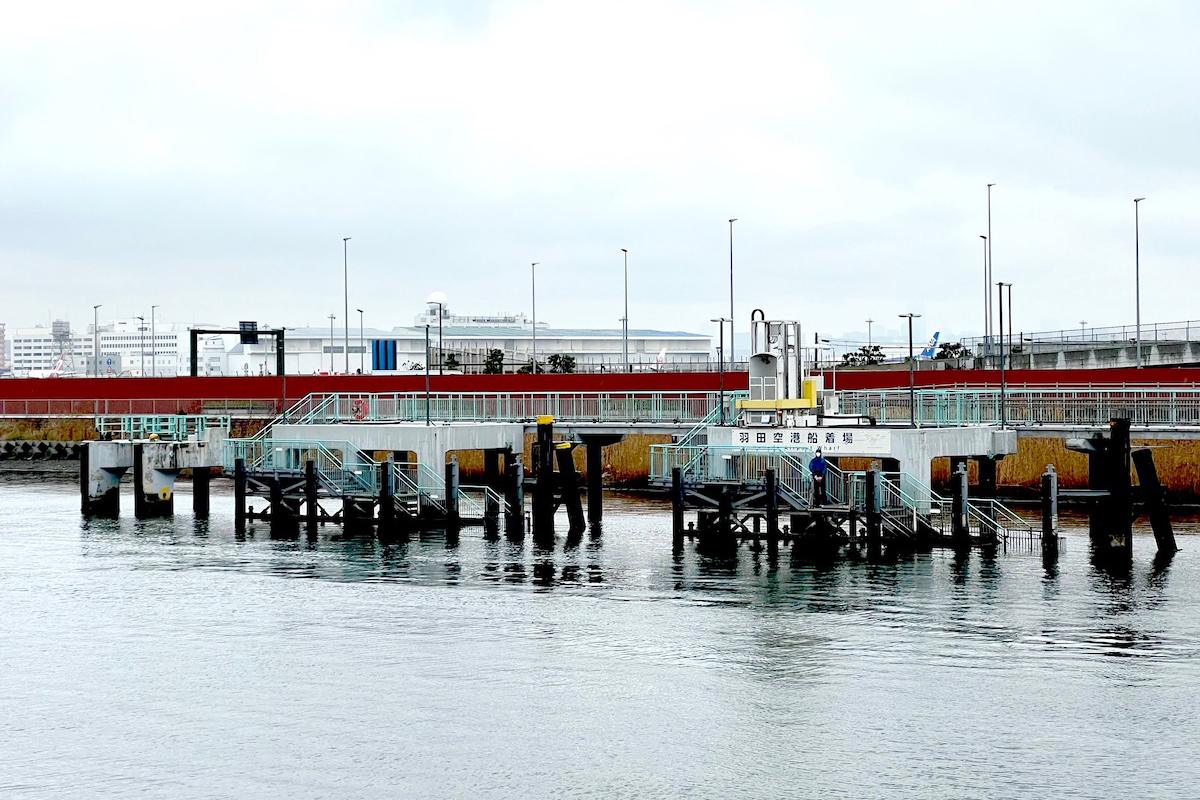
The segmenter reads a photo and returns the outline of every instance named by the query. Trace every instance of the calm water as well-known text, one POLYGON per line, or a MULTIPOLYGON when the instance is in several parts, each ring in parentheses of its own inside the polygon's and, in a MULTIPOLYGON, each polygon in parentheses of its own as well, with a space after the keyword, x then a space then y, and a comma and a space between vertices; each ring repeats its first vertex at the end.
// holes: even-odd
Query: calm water
POLYGON ((1090 566, 1086 536, 1071 536, 1055 570, 1035 555, 922 554, 892 565, 791 563, 786 552, 776 567, 744 548, 735 561, 671 555, 669 516, 659 505, 610 501, 602 538, 544 552, 526 544, 488 543, 469 528, 455 545, 438 536, 391 548, 326 527, 317 542, 271 540, 262 526, 238 542, 228 495, 214 496, 212 521, 197 524, 181 491, 177 519, 136 523, 128 494, 122 520, 82 521, 73 484, 0 484, 0 794, 5 796, 316 797, 1195 797, 1200 749, 1200 538, 1182 537, 1183 549, 1166 569, 1153 566, 1153 538, 1139 537, 1132 571, 1114 576, 1090 566))

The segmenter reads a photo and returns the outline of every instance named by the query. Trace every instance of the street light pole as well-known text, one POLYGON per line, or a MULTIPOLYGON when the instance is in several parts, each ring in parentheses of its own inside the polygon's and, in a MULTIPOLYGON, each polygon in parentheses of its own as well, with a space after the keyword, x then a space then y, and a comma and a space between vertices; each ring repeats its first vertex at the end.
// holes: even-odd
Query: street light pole
MULTIPOLYGON (((345 373, 349 375, 349 342, 348 285, 348 242, 351 237, 343 237, 344 251, 344 314, 343 318, 344 322, 345 364, 345 373)), ((333 371, 332 366, 332 356, 331 359, 331 372, 333 371)))
POLYGON ((1007 290, 1008 312, 1008 352, 1010 364, 1010 368, 1014 368, 1012 363, 1013 351, 1013 334, 1012 330, 1013 324, 1012 301, 1012 283, 1007 283, 1007 290))
POLYGON ((730 315, 729 319, 730 337, 730 365, 732 369, 736 353, 734 338, 734 266, 733 231, 733 223, 738 220, 735 218, 729 220, 729 242, 730 264, 730 315))
MULTIPOLYGON (((987 286, 990 287, 993 273, 992 246, 992 213, 991 190, 995 183, 988 183, 987 188, 987 217, 986 260, 987 286)), ((988 299, 987 306, 987 328, 986 335, 989 342, 993 331, 992 324, 993 315, 990 296, 990 288, 985 293, 988 299)))
POLYGON ((1086 332, 1085 327, 1087 323, 1085 320, 1080 321, 1081 329, 1081 342, 1085 341, 1086 332))
POLYGON ((103 304, 97 304, 93 306, 94 313, 93 340, 93 352, 94 368, 93 377, 99 377, 99 358, 100 356, 98 342, 98 310, 103 304))
POLYGON ((365 344, 363 318, 363 309, 359 308, 356 309, 360 316, 360 365, 359 374, 363 374, 365 369, 365 344))
POLYGON ((1142 359, 1140 313, 1140 235, 1139 204, 1145 197, 1134 198, 1135 212, 1135 294, 1136 316, 1136 365, 1139 369, 1143 366, 1142 359))
MULTIPOLYGON (((1000 402, 1000 420, 1001 428, 1006 427, 1006 392, 1005 359, 1004 349, 1002 345, 1000 356, 1000 379, 1001 383, 1000 402)), ((1007 284, 1003 282, 997 282, 998 290, 999 316, 999 325, 1002 337, 1004 327, 1004 287, 1012 284, 1007 284)))
POLYGON ((724 381, 724 340, 723 336, 724 330, 724 323, 730 320, 723 317, 710 320, 719 324, 719 338, 718 353, 720 402, 719 409, 720 425, 725 426, 725 404, 724 381))
POLYGON ((872 332, 872 325, 874 321, 873 319, 867 319, 866 321, 868 325, 868 347, 869 349, 873 347, 872 332))
POLYGON ((155 312, 158 305, 151 305, 151 335, 152 375, 157 376, 156 345, 156 331, 155 312))
POLYGON ((426 323, 425 328, 425 399, 426 421, 427 426, 431 425, 430 402, 430 370, 429 366, 430 346, 430 325, 426 323))
POLYGON ((330 374, 333 374, 335 369, 334 364, 334 344, 335 340, 334 335, 334 321, 336 317, 332 312, 329 316, 331 337, 330 338, 330 374))
POLYGON ((620 249, 624 255, 624 306, 623 329, 623 355, 626 373, 630 371, 629 350, 629 342, 628 335, 629 331, 628 314, 628 251, 625 247, 620 249))
MULTIPOLYGON (((988 236, 982 234, 980 237, 983 242, 983 270, 984 292, 984 310, 985 316, 984 339, 984 355, 986 359, 988 349, 988 338, 990 331, 990 276, 988 268, 988 236)), ((986 360, 983 362, 986 366, 986 360)))
POLYGON ((538 370, 537 364, 536 335, 536 266, 541 262, 531 262, 531 269, 532 314, 532 351, 531 374, 537 374, 538 370))
POLYGON ((922 315, 909 312, 897 316, 908 319, 909 378, 910 410, 910 427, 917 427, 917 422, 915 412, 915 376, 914 369, 915 363, 913 349, 913 319, 922 315))
POLYGON ((139 344, 140 370, 139 377, 145 377, 144 362, 144 333, 145 329, 144 322, 144 316, 138 316, 139 324, 139 344))

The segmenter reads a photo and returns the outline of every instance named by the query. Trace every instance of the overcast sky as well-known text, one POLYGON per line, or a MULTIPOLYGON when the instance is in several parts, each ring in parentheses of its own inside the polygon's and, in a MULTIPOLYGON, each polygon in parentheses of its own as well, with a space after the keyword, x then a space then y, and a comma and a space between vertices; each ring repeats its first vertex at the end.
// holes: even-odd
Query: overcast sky
POLYGON ((537 261, 538 316, 549 326, 618 327, 622 309, 622 246, 629 249, 631 327, 711 332, 729 305, 729 217, 734 224, 736 319, 741 332, 752 307, 830 335, 860 336, 873 317, 876 339, 899 335, 901 311, 923 313, 919 334, 968 335, 981 331, 987 183, 993 182, 994 278, 1011 281, 1017 329, 1132 323, 1134 316, 1134 197, 1146 196, 1141 206, 1142 320, 1200 319, 1197 273, 1200 247, 1200 4, 1163 2, 620 2, 208 2, 200 3, 5 3, 0 42, 0 320, 13 328, 64 316, 82 331, 101 302, 101 319, 157 312, 160 320, 319 325, 342 308, 342 237, 349 236, 350 302, 374 328, 409 324, 431 290, 443 290, 457 314, 530 310, 530 262, 537 261))

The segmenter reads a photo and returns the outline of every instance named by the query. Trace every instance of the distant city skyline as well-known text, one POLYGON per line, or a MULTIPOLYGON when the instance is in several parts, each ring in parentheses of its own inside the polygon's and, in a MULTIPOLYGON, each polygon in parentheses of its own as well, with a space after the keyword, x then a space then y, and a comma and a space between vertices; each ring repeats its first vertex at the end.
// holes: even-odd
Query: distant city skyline
POLYGON ((1200 244, 1194 130, 1200 104, 1189 78, 1199 71, 1200 5, 1116 3, 896 4, 615 2, 599 7, 541 1, 463 2, 398 7, 385 3, 304 6, 27 4, 9 9, 0 38, 0 161, 6 178, 0 226, 0 320, 22 327, 43 313, 84 326, 98 302, 113 316, 145 314, 152 304, 174 319, 286 319, 315 325, 342 310, 343 238, 347 237, 348 306, 378 317, 440 289, 462 309, 530 311, 530 263, 537 262, 538 316, 581 328, 617 327, 623 312, 623 249, 628 251, 630 325, 710 333, 729 308, 729 219, 736 218, 735 329, 740 347, 751 308, 847 339, 866 320, 920 312, 918 332, 982 333, 985 286, 979 236, 988 232, 986 185, 992 183, 993 280, 1011 281, 1016 329, 1071 329, 1080 318, 1120 325, 1134 317, 1134 197, 1146 197, 1140 208, 1141 319, 1189 319, 1200 244))

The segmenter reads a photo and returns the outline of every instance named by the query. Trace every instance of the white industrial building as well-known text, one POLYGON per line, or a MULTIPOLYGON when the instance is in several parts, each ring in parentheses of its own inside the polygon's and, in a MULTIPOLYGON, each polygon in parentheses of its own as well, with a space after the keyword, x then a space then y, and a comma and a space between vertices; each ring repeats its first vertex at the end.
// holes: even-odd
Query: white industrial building
MULTIPOLYGON (((426 335, 428 326, 431 368, 450 359, 464 372, 481 372, 489 353, 501 352, 504 371, 511 372, 530 363, 534 352, 534 332, 527 317, 520 314, 460 316, 445 312, 440 321, 436 310, 416 317, 412 326, 386 329, 351 327, 348 333, 343 328, 309 327, 285 328, 285 369, 290 374, 345 373, 348 346, 350 373, 391 374, 423 370, 426 362, 426 335)), ((175 376, 190 373, 190 325, 135 317, 101 323, 97 331, 90 322, 82 332, 73 331, 65 320, 48 325, 10 330, 11 370, 14 375, 175 376), (98 344, 99 359, 92 358, 98 344)), ((548 328, 539 323, 536 334, 537 361, 545 368, 550 355, 572 356, 579 371, 624 370, 624 339, 621 329, 548 328)), ((713 339, 707 335, 672 331, 630 330, 628 336, 630 369, 639 370, 693 365, 700 370, 710 363, 713 339)), ((198 340, 198 374, 203 375, 266 375, 275 373, 275 339, 270 335, 260 335, 258 344, 242 344, 237 334, 204 334, 198 340)), ((232 327, 197 324, 196 328, 232 327)), ((261 331, 272 327, 259 323, 261 331)))
MULTIPOLYGON (((437 311, 416 317, 412 327, 349 329, 340 328, 310 327, 285 329, 285 368, 289 374, 342 373, 347 370, 347 346, 349 373, 392 374, 421 370, 425 367, 427 325, 432 367, 450 357, 466 372, 480 372, 490 351, 501 351, 505 371, 513 372, 532 361, 535 339, 528 318, 523 315, 459 316, 446 313, 439 321, 437 311)), ((624 343, 621 329, 548 328, 539 323, 536 338, 537 361, 544 366, 551 355, 570 355, 579 371, 624 370, 624 343)), ((632 329, 629 333, 629 359, 631 370, 696 365, 697 370, 710 363, 712 337, 695 333, 632 329)), ((272 374, 275 367, 274 340, 263 337, 257 345, 236 345, 228 354, 230 374, 272 374)))

